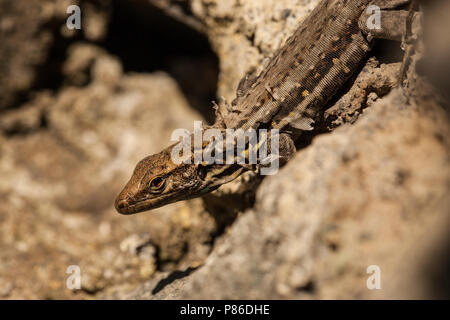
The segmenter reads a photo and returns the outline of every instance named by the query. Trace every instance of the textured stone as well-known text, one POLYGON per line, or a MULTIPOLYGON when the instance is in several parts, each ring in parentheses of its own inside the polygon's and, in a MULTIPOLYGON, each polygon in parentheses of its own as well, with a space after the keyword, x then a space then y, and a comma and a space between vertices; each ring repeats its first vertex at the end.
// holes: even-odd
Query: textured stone
MULTIPOLYGON (((302 298, 432 298, 435 291, 427 291, 430 285, 420 270, 427 261, 414 258, 426 256, 433 244, 446 243, 450 206, 448 191, 450 181, 449 158, 450 129, 447 116, 440 107, 425 102, 422 106, 406 105, 402 93, 398 90, 365 111, 364 115, 354 126, 337 129, 333 134, 318 136, 310 147, 300 152, 276 175, 265 179, 258 191, 255 207, 239 217, 227 234, 220 239, 203 266, 184 281, 182 289, 178 288, 176 298, 189 299, 257 299, 302 298), (367 266, 379 265, 383 276, 383 291, 371 291, 366 288, 367 266), (406 278, 410 273, 415 274, 414 280, 406 278), (412 271, 408 274, 403 271, 408 268, 412 271), (396 287, 400 281, 404 287, 396 287), (422 240, 432 235, 429 241, 422 240)), ((434 256, 436 265, 445 262, 442 257, 434 256)), ((157 297, 165 297, 172 291, 169 287, 166 292, 159 293, 157 297)))
MULTIPOLYGON (((134 216, 120 216, 113 209, 112 200, 128 178, 138 159, 168 146, 173 128, 191 128, 193 121, 203 118, 189 104, 175 81, 164 72, 129 74, 119 59, 95 42, 106 38, 111 2, 83 1, 85 17, 82 32, 67 32, 63 26, 67 1, 30 3, 26 1, 0 1, 0 35, 8 36, 0 49, 0 201, 0 297, 13 299, 36 298, 168 299, 186 298, 421 298, 446 297, 445 267, 448 262, 449 190, 449 116, 437 105, 435 97, 416 79, 414 68, 407 70, 412 77, 405 88, 391 91, 398 81, 400 60, 375 52, 325 113, 323 126, 313 134, 325 133, 301 144, 296 157, 275 176, 266 178, 261 184, 244 175, 257 197, 242 205, 241 184, 229 184, 203 203, 201 199, 183 202, 134 216), (66 288, 67 269, 71 264, 81 267, 82 289, 73 291, 66 288), (367 267, 374 264, 381 268, 382 290, 366 289, 367 267), (62 79, 47 89, 43 70, 62 79), (67 49, 55 64, 48 52, 61 46, 67 49)), ((258 0, 192 0, 184 3, 168 0, 132 1, 133 9, 154 5, 166 11, 168 16, 206 33, 220 61, 219 95, 232 101, 237 84, 244 73, 264 68, 265 62, 282 44, 318 1, 258 0)), ((448 50, 441 50, 435 38, 426 44, 442 54, 435 61, 441 66, 448 50)), ((447 87, 446 75, 439 75, 430 67, 433 80, 447 87)), ((198 82, 197 73, 186 71, 184 76, 198 82)))

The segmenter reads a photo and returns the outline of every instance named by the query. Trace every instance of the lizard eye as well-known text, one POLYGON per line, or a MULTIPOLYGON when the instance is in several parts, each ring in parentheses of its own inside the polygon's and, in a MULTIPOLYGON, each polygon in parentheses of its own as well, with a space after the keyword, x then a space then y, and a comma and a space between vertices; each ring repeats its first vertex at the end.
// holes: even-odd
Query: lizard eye
POLYGON ((161 177, 156 177, 150 181, 150 187, 152 191, 161 191, 163 188, 165 184, 165 180, 161 177))

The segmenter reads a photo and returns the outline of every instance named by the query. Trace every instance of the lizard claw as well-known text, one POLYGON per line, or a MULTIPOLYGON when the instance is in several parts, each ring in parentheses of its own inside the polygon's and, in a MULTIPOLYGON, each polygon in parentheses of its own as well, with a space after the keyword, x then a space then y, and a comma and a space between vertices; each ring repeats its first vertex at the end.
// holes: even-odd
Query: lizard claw
POLYGON ((215 110, 216 119, 214 124, 213 127, 224 128, 226 128, 226 126, 224 118, 220 109, 220 106, 214 101, 212 101, 213 105, 213 109, 215 110))
POLYGON ((222 96, 221 95, 219 103, 221 107, 222 106, 225 106, 225 108, 229 114, 230 113, 234 110, 233 109, 231 105, 230 105, 226 99, 222 96))

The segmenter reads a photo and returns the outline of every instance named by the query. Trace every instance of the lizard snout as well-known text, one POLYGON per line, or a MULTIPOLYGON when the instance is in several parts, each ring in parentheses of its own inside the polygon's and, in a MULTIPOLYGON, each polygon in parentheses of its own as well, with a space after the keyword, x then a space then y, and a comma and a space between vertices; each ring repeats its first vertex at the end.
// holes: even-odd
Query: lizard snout
POLYGON ((115 209, 121 214, 127 215, 135 213, 132 209, 133 200, 129 193, 125 190, 124 189, 117 197, 115 201, 115 209))
POLYGON ((115 207, 118 212, 122 214, 127 214, 126 209, 128 206, 128 202, 127 200, 120 197, 120 196, 116 199, 115 203, 115 207))
POLYGON ((135 213, 132 208, 135 203, 138 198, 138 191, 135 186, 137 186, 136 185, 133 180, 131 180, 120 193, 116 198, 115 201, 114 205, 116 210, 121 214, 127 215, 135 213))

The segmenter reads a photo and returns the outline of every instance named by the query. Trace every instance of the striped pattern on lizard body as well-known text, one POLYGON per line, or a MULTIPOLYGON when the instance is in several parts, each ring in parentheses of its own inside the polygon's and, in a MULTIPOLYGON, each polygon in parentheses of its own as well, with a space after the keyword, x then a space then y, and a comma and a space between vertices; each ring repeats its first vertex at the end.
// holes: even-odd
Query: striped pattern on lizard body
MULTIPOLYGON (((304 131, 313 129, 314 121, 328 102, 358 68, 370 49, 370 38, 388 36, 390 31, 403 25, 394 13, 383 17, 383 28, 379 32, 364 30, 362 15, 369 4, 377 4, 382 9, 391 9, 408 2, 410 0, 322 0, 318 5, 273 57, 268 66, 254 81, 247 81, 249 77, 244 77, 237 91, 237 97, 232 104, 232 111, 224 116, 220 114, 214 126, 223 130, 228 129, 283 129, 288 126, 304 131)), ((174 163, 171 154, 175 144, 158 153, 147 157, 138 163, 130 180, 116 199, 115 206, 119 213, 130 214, 157 208, 173 202, 194 198, 212 191, 238 177, 241 173, 250 168, 237 164, 198 164, 174 163)), ((289 131, 280 135, 288 147, 293 145, 289 131)), ((394 30, 397 41, 403 30, 394 30)), ((284 148, 280 139, 280 150, 284 148)))
POLYGON ((248 90, 247 94, 239 99, 231 114, 224 116, 225 123, 227 128, 257 129, 262 126, 281 129, 290 122, 300 129, 309 130, 311 122, 324 105, 346 81, 364 58, 370 48, 368 43, 358 26, 358 20, 370 0, 358 1, 349 0, 345 1, 333 0, 335 1, 322 1, 313 11, 298 30, 287 40, 285 45, 277 52, 268 67, 248 90))

